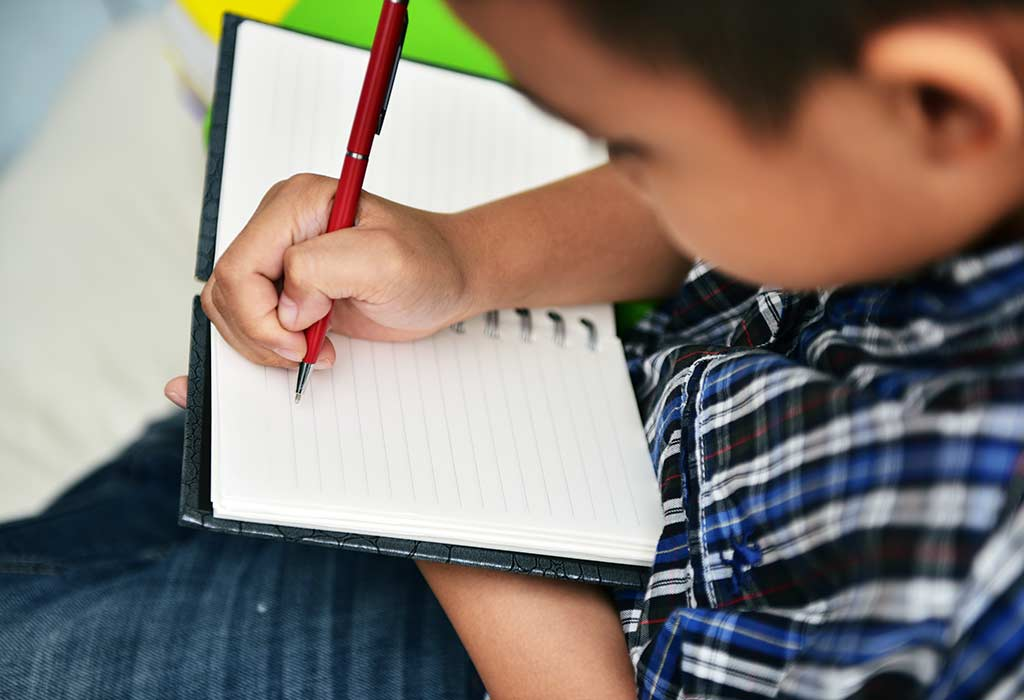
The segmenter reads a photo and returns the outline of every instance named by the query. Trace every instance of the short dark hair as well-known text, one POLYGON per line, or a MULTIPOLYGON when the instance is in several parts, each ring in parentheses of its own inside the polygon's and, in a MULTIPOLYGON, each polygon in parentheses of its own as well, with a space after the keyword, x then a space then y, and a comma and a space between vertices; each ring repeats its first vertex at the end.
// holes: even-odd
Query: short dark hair
POLYGON ((883 26, 925 14, 950 14, 981 11, 998 7, 1024 8, 1024 0, 707 0, 560 0, 606 43, 643 59, 679 62, 696 73, 745 116, 757 122, 778 125, 788 116, 800 93, 812 77, 826 72, 854 70, 864 38, 883 26))

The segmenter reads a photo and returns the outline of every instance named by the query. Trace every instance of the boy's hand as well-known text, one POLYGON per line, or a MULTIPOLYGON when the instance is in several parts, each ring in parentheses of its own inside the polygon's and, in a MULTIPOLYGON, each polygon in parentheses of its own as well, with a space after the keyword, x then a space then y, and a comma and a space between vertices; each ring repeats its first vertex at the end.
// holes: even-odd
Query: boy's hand
MULTIPOLYGON (((426 336, 475 312, 466 272, 469 268, 445 236, 444 226, 452 217, 413 209, 364 193, 360 202, 356 227, 323 236, 338 180, 304 173, 275 184, 264 197, 248 224, 222 255, 201 294, 203 309, 223 336, 237 351, 255 363, 279 367, 295 367, 307 351, 303 331, 328 312, 334 302, 329 328, 352 337, 379 340, 406 340, 426 336)), ((170 381, 164 393, 178 405, 184 405, 184 377, 170 381)), ((335 362, 335 350, 328 339, 321 350, 317 367, 329 367, 335 362)))
MULTIPOLYGON (((468 315, 471 309, 465 267, 441 231, 445 216, 411 209, 364 193, 361 200, 355 228, 323 236, 338 181, 315 175, 298 175, 275 185, 268 191, 248 224, 221 257, 202 294, 203 309, 231 345, 253 362, 275 366, 293 366, 307 351, 303 331, 328 312, 336 299, 330 328, 353 337, 380 340, 404 340, 425 336, 468 315), (279 294, 276 282, 284 281, 279 294)), ((320 358, 328 365, 334 362, 334 351, 326 342, 320 358)))

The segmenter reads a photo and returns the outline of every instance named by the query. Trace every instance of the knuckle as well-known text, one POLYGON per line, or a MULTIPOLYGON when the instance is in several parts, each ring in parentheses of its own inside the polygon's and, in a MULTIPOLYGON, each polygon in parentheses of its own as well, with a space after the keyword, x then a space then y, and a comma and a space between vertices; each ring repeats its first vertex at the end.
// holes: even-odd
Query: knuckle
POLYGON ((254 217, 259 214, 277 198, 281 191, 283 186, 283 181, 278 181, 269 187, 262 197, 254 213, 254 217))
POLYGON ((210 302, 213 308, 222 316, 230 316, 230 308, 226 301, 223 283, 219 281, 216 285, 213 286, 210 292, 210 302))
POLYGON ((296 246, 292 246, 285 251, 283 263, 285 279, 294 285, 300 288, 304 288, 308 286, 312 278, 314 272, 313 267, 314 267, 312 257, 296 246))
POLYGON ((273 197, 277 195, 283 189, 284 189, 287 183, 287 179, 283 180, 280 180, 274 183, 267 191, 265 198, 268 199, 273 197))
POLYGON ((319 176, 309 173, 296 173, 285 180, 283 189, 287 189, 289 192, 300 193, 304 192, 317 182, 319 176))
POLYGON ((237 283, 242 274, 241 269, 234 257, 228 250, 216 265, 215 271, 217 276, 218 286, 225 287, 229 287, 237 283))
POLYGON ((213 290, 215 283, 212 277, 204 286, 200 295, 201 306, 205 314, 209 317, 213 315, 216 311, 215 304, 213 297, 213 290))
POLYGON ((357 215, 357 225, 366 228, 375 228, 385 226, 394 218, 394 203, 364 190, 360 196, 357 215))
POLYGON ((245 275, 241 268, 232 260, 226 262, 225 266, 218 278, 218 282, 214 290, 215 299, 219 305, 232 305, 241 298, 240 291, 244 285, 245 275))
POLYGON ((257 343, 262 344, 266 339, 267 334, 258 320, 250 316, 245 317, 241 317, 236 320, 236 326, 239 333, 249 339, 257 343))

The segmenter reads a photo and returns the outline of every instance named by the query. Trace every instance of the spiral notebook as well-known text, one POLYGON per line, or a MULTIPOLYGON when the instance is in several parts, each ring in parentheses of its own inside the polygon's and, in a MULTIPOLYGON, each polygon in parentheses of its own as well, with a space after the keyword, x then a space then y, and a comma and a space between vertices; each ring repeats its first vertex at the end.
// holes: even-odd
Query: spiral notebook
MULTIPOLYGON (((200 333, 194 331, 192 396, 207 395, 190 446, 201 442, 209 474, 186 470, 182 521, 261 534, 306 533, 297 538, 322 544, 371 543, 374 550, 544 573, 575 571, 580 579, 632 583, 622 567, 649 567, 662 523, 658 490, 610 306, 497 310, 409 344, 372 342, 331 335, 339 359, 332 369, 314 373, 301 404, 292 402, 296 372, 257 366, 244 359, 199 317, 200 333), (213 517, 201 512, 198 491, 207 494, 213 517), (209 349, 197 347, 209 331, 209 349), (197 492, 193 480, 209 478, 197 492)), ((234 239, 271 183, 300 171, 336 174, 368 55, 364 50, 231 16, 226 19, 211 135, 211 155, 197 270, 201 276, 234 239)), ((365 189, 409 205, 437 211, 459 210, 587 169, 605 160, 604 150, 573 128, 546 115, 504 84, 406 60, 399 67, 382 135, 376 142, 365 189)))

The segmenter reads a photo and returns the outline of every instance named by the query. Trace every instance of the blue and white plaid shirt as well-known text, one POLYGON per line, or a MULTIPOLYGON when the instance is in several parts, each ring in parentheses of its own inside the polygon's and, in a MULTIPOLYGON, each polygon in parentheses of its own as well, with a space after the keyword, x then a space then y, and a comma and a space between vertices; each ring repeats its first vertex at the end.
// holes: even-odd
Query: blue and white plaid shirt
POLYGON ((647 589, 616 592, 642 698, 1024 698, 1024 306, 1024 244, 1016 243, 949 260, 906 280, 808 295, 753 289, 698 264, 675 299, 655 313, 628 340, 630 361, 662 497, 664 527, 647 589))

